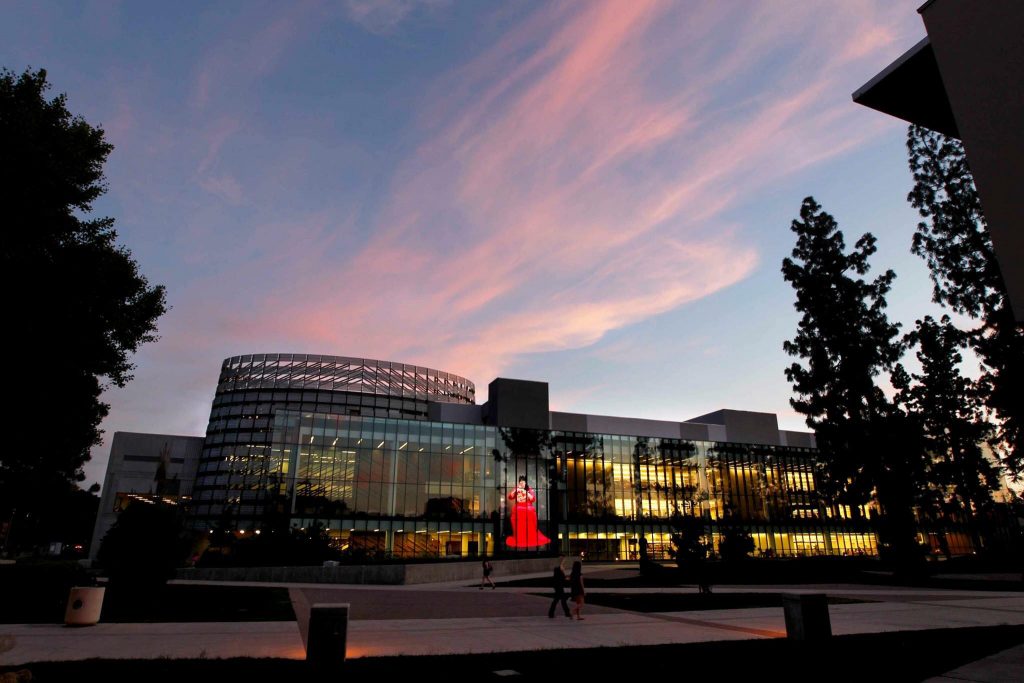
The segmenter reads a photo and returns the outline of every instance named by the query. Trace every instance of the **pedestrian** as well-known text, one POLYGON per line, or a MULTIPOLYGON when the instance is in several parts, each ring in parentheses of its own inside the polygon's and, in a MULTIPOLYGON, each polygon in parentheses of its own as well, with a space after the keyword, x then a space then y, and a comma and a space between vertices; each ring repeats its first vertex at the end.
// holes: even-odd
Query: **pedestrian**
POLYGON ((482 579, 479 587, 482 591, 485 583, 488 583, 494 590, 496 586, 490 576, 493 570, 492 564, 485 558, 482 562, 482 579))
POLYGON ((582 563, 578 560, 573 563, 569 579, 570 585, 570 595, 574 602, 574 610, 577 620, 584 620, 581 614, 585 599, 585 591, 582 576, 582 563))
POLYGON ((565 614, 566 618, 572 618, 567 602, 567 597, 564 589, 566 581, 566 576, 563 568, 564 562, 564 558, 560 558, 559 564, 555 566, 553 573, 552 584, 554 591, 554 596, 550 606, 548 614, 549 618, 554 618, 556 606, 560 602, 565 614))

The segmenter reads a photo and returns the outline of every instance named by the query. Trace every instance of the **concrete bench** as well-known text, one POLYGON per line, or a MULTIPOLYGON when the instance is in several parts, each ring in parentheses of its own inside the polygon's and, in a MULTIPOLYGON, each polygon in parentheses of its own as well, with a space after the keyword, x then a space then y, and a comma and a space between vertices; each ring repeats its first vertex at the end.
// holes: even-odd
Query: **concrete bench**
POLYGON ((346 645, 350 603, 319 603, 311 605, 306 644, 306 660, 317 674, 324 677, 339 673, 343 670, 346 657, 346 645))
POLYGON ((812 641, 828 639, 832 636, 827 598, 826 594, 784 594, 783 601, 787 638, 802 641, 812 641))

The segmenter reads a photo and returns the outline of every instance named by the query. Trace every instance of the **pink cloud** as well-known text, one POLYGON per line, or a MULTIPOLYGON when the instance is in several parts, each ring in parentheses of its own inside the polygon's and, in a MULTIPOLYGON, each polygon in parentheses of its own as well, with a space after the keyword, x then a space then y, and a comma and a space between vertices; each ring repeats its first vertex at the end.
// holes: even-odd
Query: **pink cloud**
MULTIPOLYGON (((690 10, 673 2, 597 3, 544 5, 473 60, 440 79, 421 104, 419 147, 396 169, 382 212, 371 218, 365 238, 352 235, 357 219, 316 211, 285 224, 252 225, 249 244, 224 268, 241 282, 237 293, 246 306, 200 303, 194 333, 217 340, 232 353, 270 349, 358 355, 426 364, 467 375, 482 385, 526 355, 590 347, 611 332, 709 296, 748 277, 760 263, 747 232, 762 226, 736 224, 724 216, 743 198, 801 170, 842 153, 880 130, 876 118, 858 118, 837 70, 869 53, 865 47, 891 35, 884 17, 859 18, 860 6, 823 15, 803 11, 739 10, 720 5, 690 10), (783 39, 795 71, 764 71, 783 39), (723 54, 717 37, 726 26, 736 39, 723 54), (722 88, 743 91, 744 97, 722 95, 722 88)), ((209 152, 200 164, 200 182, 229 197, 242 191, 211 174, 219 150, 237 129, 228 118, 209 130, 209 152)))
POLYGON ((208 176, 200 180, 200 185, 203 189, 212 194, 219 197, 232 204, 242 204, 244 197, 243 189, 241 185, 232 175, 208 176))
POLYGON ((348 18, 370 32, 385 35, 393 32, 418 8, 437 9, 451 4, 451 0, 346 0, 344 4, 348 18))
POLYGON ((316 23, 319 13, 319 2, 300 2, 281 5, 276 17, 268 23, 259 22, 256 26, 248 26, 251 19, 244 11, 230 27, 234 30, 212 46, 198 62, 191 97, 192 107, 204 110, 216 100, 229 101, 242 90, 273 69, 300 34, 304 25, 316 23))
POLYGON ((242 120, 231 116, 222 116, 211 123, 201 135, 205 145, 205 152, 196 169, 197 174, 201 175, 207 173, 216 163, 222 149, 229 139, 242 129, 242 120))

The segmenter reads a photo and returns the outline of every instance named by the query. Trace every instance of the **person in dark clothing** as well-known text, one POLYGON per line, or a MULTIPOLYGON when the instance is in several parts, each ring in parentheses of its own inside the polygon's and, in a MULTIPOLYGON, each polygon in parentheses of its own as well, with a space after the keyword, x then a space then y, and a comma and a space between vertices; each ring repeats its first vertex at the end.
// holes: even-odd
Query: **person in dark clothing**
POLYGON ((485 583, 489 584, 493 590, 496 586, 491 578, 490 578, 493 571, 493 567, 489 560, 485 559, 482 562, 482 579, 479 587, 482 591, 485 583))
POLYGON ((570 583, 570 594, 575 604, 573 610, 575 612, 577 620, 584 620, 581 614, 585 599, 585 591, 582 576, 582 563, 579 561, 574 561, 569 579, 570 583))
POLYGON ((553 582, 554 596, 549 609, 549 618, 554 618, 556 605, 560 602, 566 617, 571 619, 571 614, 567 602, 567 596, 564 589, 566 578, 562 565, 564 559, 553 569, 553 582))

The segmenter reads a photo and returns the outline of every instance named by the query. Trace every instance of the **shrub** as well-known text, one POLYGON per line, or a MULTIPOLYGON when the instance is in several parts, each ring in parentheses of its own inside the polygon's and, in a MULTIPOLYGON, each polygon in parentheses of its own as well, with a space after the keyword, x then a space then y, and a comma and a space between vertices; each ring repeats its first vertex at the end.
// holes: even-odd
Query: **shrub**
POLYGON ((15 564, 0 566, 0 602, 5 623, 62 623, 70 588, 77 586, 92 586, 95 582, 84 567, 75 561, 58 561, 30 559, 19 561, 15 564))
POLYGON ((183 565, 191 545, 191 535, 185 532, 178 507, 159 503, 135 502, 120 513, 115 523, 103 538, 98 555, 98 560, 109 580, 112 588, 134 592, 138 590, 149 590, 161 587, 174 575, 176 568, 183 565))
POLYGON ((734 562, 746 559, 755 549, 755 543, 750 533, 739 527, 727 527, 722 530, 718 551, 723 561, 734 562))

